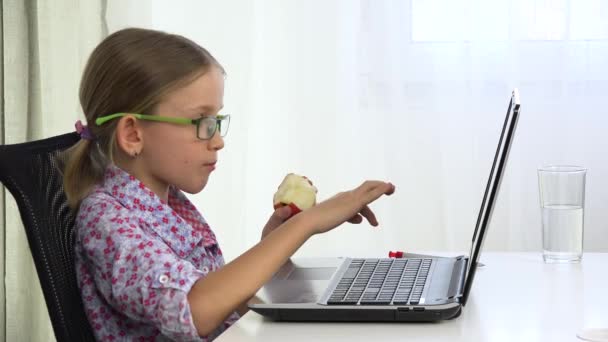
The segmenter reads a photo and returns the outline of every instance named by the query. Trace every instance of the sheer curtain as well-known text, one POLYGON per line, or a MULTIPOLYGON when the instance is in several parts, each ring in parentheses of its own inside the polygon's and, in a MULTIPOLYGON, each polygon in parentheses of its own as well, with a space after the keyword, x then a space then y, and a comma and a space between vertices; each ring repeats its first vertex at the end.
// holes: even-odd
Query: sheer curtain
MULTIPOLYGON (((78 86, 86 58, 103 36, 105 0, 83 2, 75 0, 38 1, 2 1, 1 21, 2 81, 0 101, 0 138, 3 144, 11 144, 40 139, 72 131, 76 120, 82 116, 78 100, 78 86)), ((17 207, 11 195, 2 186, 3 195, 0 199, 0 232, 2 239, 0 258, 3 280, 0 291, 0 341, 53 341, 54 336, 17 207)))
POLYGON ((232 125, 217 170, 206 189, 192 198, 216 231, 229 259, 238 255, 258 240, 261 228, 271 212, 271 197, 286 172, 307 174, 318 186, 321 200, 370 178, 387 179, 398 185, 397 194, 373 204, 382 227, 345 226, 310 240, 297 254, 301 256, 384 255, 388 249, 467 251, 512 87, 520 88, 523 112, 485 246, 487 250, 540 250, 541 236, 536 167, 548 163, 579 164, 589 168, 585 220, 585 251, 608 250, 606 173, 608 165, 605 160, 607 120, 604 100, 608 85, 608 13, 607 1, 448 0, 218 1, 152 1, 142 10, 136 1, 109 1, 108 13, 110 32, 128 26, 142 26, 184 34, 209 49, 227 69, 225 112, 233 115, 232 125))

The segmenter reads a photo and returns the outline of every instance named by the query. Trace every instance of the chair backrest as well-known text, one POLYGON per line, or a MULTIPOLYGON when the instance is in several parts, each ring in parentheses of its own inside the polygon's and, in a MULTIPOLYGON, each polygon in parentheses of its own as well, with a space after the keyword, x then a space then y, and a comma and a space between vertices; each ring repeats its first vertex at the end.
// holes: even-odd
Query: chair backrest
POLYGON ((0 179, 16 200, 25 229, 29 244, 57 341, 95 341, 91 328, 86 317, 77 283, 74 262, 74 240, 75 236, 74 225, 75 214, 69 209, 63 188, 62 177, 59 167, 63 162, 60 152, 75 144, 80 138, 77 133, 70 133, 46 139, 19 144, 0 146, 0 179))

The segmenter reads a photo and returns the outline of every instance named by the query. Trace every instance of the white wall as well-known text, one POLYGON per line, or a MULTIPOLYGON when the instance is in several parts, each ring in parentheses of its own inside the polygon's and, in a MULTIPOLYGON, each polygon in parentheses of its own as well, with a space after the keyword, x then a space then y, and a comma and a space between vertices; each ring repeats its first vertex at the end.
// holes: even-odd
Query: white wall
POLYGON ((467 251, 505 112, 510 89, 520 88, 523 111, 485 248, 489 250, 540 250, 540 220, 536 168, 547 163, 579 164, 588 168, 585 251, 608 251, 607 164, 605 159, 607 123, 605 97, 608 87, 608 27, 602 19, 608 15, 607 1, 509 1, 505 0, 315 1, 123 1, 109 0, 107 15, 110 32, 129 26, 160 29, 187 36, 211 51, 227 70, 225 112, 234 116, 217 171, 204 191, 191 197, 217 233, 228 260, 238 255, 258 241, 261 229, 272 210, 271 196, 286 172, 304 173, 316 182, 321 200, 370 178, 388 179, 397 185, 399 192, 372 205, 383 227, 345 226, 310 240, 297 254, 304 256, 333 255, 384 255, 388 249, 467 251))

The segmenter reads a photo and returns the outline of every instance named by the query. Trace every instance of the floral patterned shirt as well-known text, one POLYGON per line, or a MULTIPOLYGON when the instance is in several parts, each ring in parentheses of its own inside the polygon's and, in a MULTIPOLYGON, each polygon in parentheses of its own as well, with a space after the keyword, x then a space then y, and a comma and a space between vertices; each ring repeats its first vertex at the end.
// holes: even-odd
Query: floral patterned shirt
POLYGON ((211 341, 240 317, 236 312, 232 313, 217 330, 208 336, 200 337, 194 325, 187 297, 188 292, 196 281, 224 265, 222 254, 214 234, 202 216, 181 191, 171 186, 167 204, 137 179, 114 165, 107 167, 103 181, 82 201, 76 219, 76 235, 75 257, 78 283, 87 316, 98 341, 211 341))

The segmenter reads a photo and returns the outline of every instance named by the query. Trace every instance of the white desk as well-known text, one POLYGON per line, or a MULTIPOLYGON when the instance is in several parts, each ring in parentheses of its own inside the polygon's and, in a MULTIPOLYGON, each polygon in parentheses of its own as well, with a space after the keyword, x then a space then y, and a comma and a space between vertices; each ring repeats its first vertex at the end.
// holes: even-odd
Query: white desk
POLYGON ((300 323, 274 322, 266 319, 254 312, 249 312, 218 338, 219 342, 256 340, 265 341, 287 341, 291 342, 324 340, 337 341, 555 341, 582 341, 575 336, 582 327, 608 327, 608 253, 584 253, 582 264, 544 264, 540 253, 483 253, 481 260, 488 266, 478 269, 469 300, 460 317, 453 320, 434 323, 300 323))

